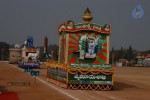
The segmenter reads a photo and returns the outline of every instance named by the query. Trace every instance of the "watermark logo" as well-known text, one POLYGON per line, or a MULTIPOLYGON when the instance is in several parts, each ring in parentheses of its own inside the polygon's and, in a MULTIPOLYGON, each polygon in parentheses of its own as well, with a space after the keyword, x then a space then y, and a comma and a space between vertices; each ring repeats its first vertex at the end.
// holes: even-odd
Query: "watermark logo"
POLYGON ((136 19, 139 19, 143 17, 144 13, 143 9, 142 9, 141 5, 138 5, 137 7, 133 9, 132 13, 132 17, 136 19))
POLYGON ((30 82, 8 82, 7 85, 10 86, 30 86, 30 82))

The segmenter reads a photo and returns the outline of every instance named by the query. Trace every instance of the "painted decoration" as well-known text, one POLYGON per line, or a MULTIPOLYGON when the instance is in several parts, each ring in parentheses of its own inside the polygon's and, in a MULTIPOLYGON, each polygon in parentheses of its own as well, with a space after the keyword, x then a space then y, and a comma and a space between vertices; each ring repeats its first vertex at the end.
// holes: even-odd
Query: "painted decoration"
POLYGON ((53 68, 49 67, 47 70, 47 77, 51 77, 52 79, 59 80, 65 83, 67 82, 67 72, 64 70, 62 70, 58 68, 56 69, 57 68, 53 68))
POLYGON ((41 71, 32 71, 30 72, 31 76, 39 76, 40 72, 41 71))
POLYGON ((60 34, 62 32, 75 32, 88 30, 91 31, 100 32, 102 34, 110 34, 111 32, 111 25, 109 24, 104 25, 100 25, 93 23, 84 23, 74 24, 74 22, 69 20, 70 21, 65 22, 59 26, 58 33, 60 34), (65 23, 71 23, 71 25, 67 26, 69 25, 65 23), (71 27, 71 28, 68 27, 72 26, 71 27))
POLYGON ((19 62, 18 65, 18 67, 25 68, 40 68, 40 63, 38 62, 19 62))
POLYGON ((60 35, 59 41, 60 48, 59 53, 60 51, 59 62, 60 63, 85 63, 104 64, 108 63, 108 58, 107 56, 109 55, 108 46, 109 43, 108 38, 109 33, 110 35, 111 29, 111 25, 109 24, 103 25, 99 25, 92 23, 86 23, 74 24, 74 22, 69 20, 64 23, 59 27, 58 32, 60 35), (68 26, 69 24, 69 27, 73 27, 72 28, 68 28, 68 26))
POLYGON ((107 39, 105 35, 101 35, 94 32, 81 32, 80 34, 80 32, 76 34, 69 34, 69 46, 68 57, 68 61, 71 63, 76 63, 81 61, 82 60, 87 61, 88 59, 88 58, 93 60, 93 63, 106 63, 107 49, 107 39), (75 52, 79 54, 79 59, 75 57, 74 58, 74 54, 75 52))
POLYGON ((33 68, 27 67, 25 69, 24 67, 24 71, 27 72, 25 73, 33 71, 33 68))
POLYGON ((29 48, 33 48, 34 47, 33 44, 33 37, 29 36, 28 35, 27 42, 27 47, 29 48))
POLYGON ((108 85, 112 85, 112 77, 111 79, 112 75, 107 75, 107 76, 102 74, 94 75, 90 73, 91 74, 86 74, 86 75, 79 73, 75 74, 76 75, 69 74, 69 78, 68 81, 69 79, 69 84, 99 84, 108 85))
POLYGON ((82 64, 70 64, 70 67, 75 68, 79 67, 79 65, 81 69, 84 68, 97 68, 104 69, 108 69, 112 68, 112 66, 108 64, 90 64, 86 63, 88 64, 84 64, 80 63, 82 64))
POLYGON ((79 41, 79 45, 80 55, 80 59, 84 59, 84 55, 86 59, 87 58, 95 58, 96 56, 96 54, 98 50, 97 51, 98 47, 98 43, 99 39, 98 37, 91 37, 93 36, 88 37, 87 35, 83 35, 83 37, 82 35, 79 41))

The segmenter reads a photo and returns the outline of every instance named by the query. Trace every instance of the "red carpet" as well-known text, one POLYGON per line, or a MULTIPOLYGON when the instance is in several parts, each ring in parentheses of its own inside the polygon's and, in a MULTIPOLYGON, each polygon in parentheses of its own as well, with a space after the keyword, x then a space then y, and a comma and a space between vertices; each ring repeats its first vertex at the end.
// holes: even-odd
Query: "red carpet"
POLYGON ((0 100, 19 100, 17 93, 12 92, 8 92, 6 93, 1 93, 0 96, 0 100))

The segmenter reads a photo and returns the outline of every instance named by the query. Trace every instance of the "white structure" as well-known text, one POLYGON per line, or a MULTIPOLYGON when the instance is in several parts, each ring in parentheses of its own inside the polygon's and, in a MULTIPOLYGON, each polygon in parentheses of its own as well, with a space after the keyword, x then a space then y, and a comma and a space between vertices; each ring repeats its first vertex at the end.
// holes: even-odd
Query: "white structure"
POLYGON ((21 49, 19 48, 10 48, 9 51, 10 52, 9 55, 9 63, 18 63, 19 58, 21 58, 21 49))
POLYGON ((28 61, 29 58, 32 58, 32 60, 36 61, 38 56, 39 56, 39 49, 35 48, 22 48, 22 58, 26 61, 28 61))

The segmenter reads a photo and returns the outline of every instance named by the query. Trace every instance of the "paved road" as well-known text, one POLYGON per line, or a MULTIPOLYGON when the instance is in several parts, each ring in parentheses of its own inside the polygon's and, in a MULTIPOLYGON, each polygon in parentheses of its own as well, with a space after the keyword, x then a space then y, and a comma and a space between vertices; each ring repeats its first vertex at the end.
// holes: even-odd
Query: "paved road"
POLYGON ((105 91, 85 90, 69 90, 61 88, 57 86, 46 81, 46 68, 44 65, 40 70, 40 75, 37 79, 37 83, 35 85, 34 81, 34 77, 29 76, 29 75, 24 73, 22 69, 17 68, 17 66, 8 64, 7 62, 0 62, 0 86, 6 86, 6 87, 9 91, 13 91, 18 92, 18 94, 20 98, 20 100, 34 100, 32 99, 41 100, 49 100, 47 99, 56 100, 94 100, 143 100, 150 100, 150 67, 148 68, 142 67, 144 68, 138 67, 115 67, 115 83, 114 90, 112 91, 105 91), (10 81, 19 81, 30 82, 31 86, 18 87, 14 86, 7 86, 7 82, 9 82, 10 81))
POLYGON ((37 80, 35 85, 35 78, 30 76, 28 75, 30 74, 26 74, 22 69, 18 69, 17 66, 8 64, 7 62, 0 62, 0 86, 6 87, 5 88, 5 92, 7 88, 7 91, 13 92, 17 92, 20 99, 21 100, 71 100, 71 98, 52 88, 48 86, 37 80), (9 86, 8 83, 11 82, 30 82, 30 86, 9 86))

